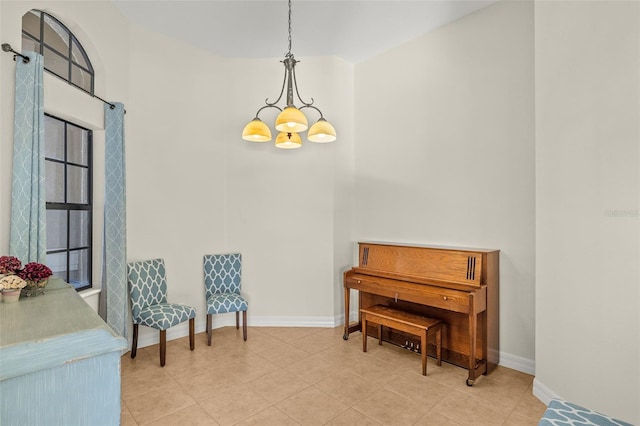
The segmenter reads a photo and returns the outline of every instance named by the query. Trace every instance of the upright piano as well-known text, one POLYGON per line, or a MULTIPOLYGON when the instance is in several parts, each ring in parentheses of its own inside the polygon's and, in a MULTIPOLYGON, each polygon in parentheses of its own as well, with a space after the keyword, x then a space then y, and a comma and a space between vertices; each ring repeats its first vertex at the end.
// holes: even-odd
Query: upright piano
MULTIPOLYGON (((499 250, 463 248, 371 242, 359 242, 359 264, 344 273, 345 311, 344 340, 348 339, 350 333, 361 330, 360 314, 357 323, 350 323, 349 315, 351 290, 359 290, 359 308, 381 304, 430 317, 441 319, 446 325, 442 339, 442 360, 469 370, 466 385, 471 386, 480 375, 490 373, 499 362, 499 250)), ((384 328, 383 340, 400 345, 412 342, 415 337, 395 330, 384 328)), ((423 349, 433 356, 436 347, 430 346, 423 349)))

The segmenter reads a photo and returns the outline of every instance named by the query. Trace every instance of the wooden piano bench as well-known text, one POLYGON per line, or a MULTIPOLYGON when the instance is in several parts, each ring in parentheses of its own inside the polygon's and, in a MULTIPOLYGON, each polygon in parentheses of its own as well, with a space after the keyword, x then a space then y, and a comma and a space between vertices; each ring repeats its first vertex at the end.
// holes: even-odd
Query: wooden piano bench
POLYGON ((441 330, 443 323, 438 319, 430 318, 395 309, 382 305, 377 305, 366 308, 360 308, 362 326, 363 346, 363 351, 367 352, 367 330, 368 322, 371 321, 378 324, 378 336, 379 344, 382 345, 382 325, 412 334, 420 337, 421 341, 422 367, 422 375, 426 375, 427 351, 427 340, 429 331, 435 331, 436 335, 436 351, 437 365, 441 366, 441 352, 442 334, 441 330))

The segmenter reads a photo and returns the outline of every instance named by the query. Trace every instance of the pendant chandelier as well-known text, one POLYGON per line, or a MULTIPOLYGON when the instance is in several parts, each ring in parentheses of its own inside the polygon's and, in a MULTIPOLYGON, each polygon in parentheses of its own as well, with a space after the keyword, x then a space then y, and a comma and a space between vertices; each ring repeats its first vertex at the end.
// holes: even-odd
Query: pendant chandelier
POLYGON ((291 52, 291 0, 287 3, 289 8, 288 23, 288 52, 282 62, 285 67, 285 73, 282 88, 278 99, 271 103, 267 97, 265 105, 258 110, 254 119, 243 128, 242 139, 253 142, 267 142, 272 139, 271 130, 259 117, 259 113, 266 108, 275 108, 280 111, 275 123, 275 127, 279 132, 275 141, 276 148, 293 149, 301 147, 302 141, 300 134, 308 129, 307 138, 310 142, 323 143, 336 141, 336 133, 334 128, 329 122, 325 120, 321 111, 313 105, 313 98, 308 102, 303 101, 299 95, 295 74, 295 66, 299 61, 295 60, 294 56, 291 52), (316 110, 320 115, 318 121, 309 128, 307 118, 301 110, 306 108, 316 110), (282 108, 276 105, 283 96, 286 87, 286 106, 282 108), (298 109, 294 104, 294 91, 301 105, 298 109))

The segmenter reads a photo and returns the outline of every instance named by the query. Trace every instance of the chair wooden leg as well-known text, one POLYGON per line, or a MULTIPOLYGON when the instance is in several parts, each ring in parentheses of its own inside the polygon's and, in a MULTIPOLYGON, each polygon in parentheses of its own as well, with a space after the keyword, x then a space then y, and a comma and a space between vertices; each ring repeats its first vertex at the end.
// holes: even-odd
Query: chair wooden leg
POLYGON ((208 342, 208 346, 211 346, 212 331, 211 326, 212 328, 212 314, 207 314, 206 318, 207 338, 208 342))
POLYGON ((192 352, 195 348, 195 318, 191 318, 189 321, 189 331, 190 349, 192 352))
POLYGON ((243 311, 243 338, 245 342, 247 339, 247 310, 243 311))
POLYGON ((239 329, 239 311, 236 311, 236 329, 239 329))
POLYGON ((132 344, 131 357, 132 359, 136 357, 137 353, 137 349, 138 331, 138 324, 133 324, 133 337, 132 344))
POLYGON ((160 330, 160 363, 161 367, 164 367, 165 363, 166 351, 166 330, 160 330))

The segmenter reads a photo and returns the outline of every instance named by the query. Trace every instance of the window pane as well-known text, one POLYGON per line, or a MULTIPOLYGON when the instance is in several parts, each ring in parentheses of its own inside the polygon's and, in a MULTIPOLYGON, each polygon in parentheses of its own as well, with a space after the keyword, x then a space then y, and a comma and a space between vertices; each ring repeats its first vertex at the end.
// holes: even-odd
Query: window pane
POLYGON ((67 248, 67 210, 52 210, 48 209, 46 213, 47 233, 47 250, 50 251, 58 250, 67 248))
POLYGON ((23 34, 22 39, 22 52, 31 51, 39 53, 40 51, 40 44, 36 41, 29 37, 23 34))
POLYGON ((91 87, 92 85, 92 75, 86 71, 72 64, 72 69, 71 82, 86 91, 92 93, 91 87))
POLYGON ((82 249, 84 250, 70 251, 69 254, 69 283, 73 285, 76 288, 85 287, 89 285, 89 249, 82 249))
POLYGON ((45 115, 45 157, 64 161, 64 122, 61 121, 45 115))
POLYGON ((69 236, 70 241, 69 248, 74 248, 85 247, 89 245, 90 217, 90 212, 83 210, 76 210, 74 211, 70 211, 69 236))
POLYGON ((45 173, 46 195, 46 202, 65 202, 64 195, 64 166, 65 165, 49 161, 45 161, 45 173))
POLYGON ((58 253, 48 253, 46 262, 47 266, 51 269, 55 276, 67 281, 67 272, 66 268, 67 252, 62 252, 58 253))
POLYGON ((82 50, 79 45, 73 36, 72 45, 72 60, 81 66, 86 69, 91 69, 91 66, 87 62, 82 50))
POLYGON ((88 169, 69 165, 67 167, 68 178, 67 185, 67 203, 88 204, 88 169))
POLYGON ((80 128, 70 124, 67 124, 67 161, 69 162, 88 166, 88 132, 80 128))
POLYGON ((52 116, 45 116, 45 147, 47 158, 45 158, 47 198, 47 261, 56 276, 75 286, 76 289, 91 288, 92 218, 91 193, 91 131, 52 116), (83 204, 82 210, 78 210, 77 204, 83 204), (58 203, 53 205, 49 202, 58 203))
POLYGON ((33 10, 22 16, 22 50, 39 52, 42 50, 45 59, 44 64, 45 70, 60 77, 75 86, 93 95, 94 77, 94 71, 89 58, 78 39, 73 35, 65 25, 52 16, 44 12, 33 10))
POLYGON ((53 18, 45 13, 44 18, 45 24, 43 30, 44 33, 42 42, 61 53, 68 58, 69 52, 69 32, 53 18))
POLYGON ((47 47, 45 45, 44 52, 45 68, 51 72, 67 80, 69 72, 68 67, 68 60, 62 57, 47 47))
MULTIPOLYGON (((22 30, 28 33, 32 36, 38 40, 40 39, 40 12, 32 10, 23 15, 22 21, 22 30)), ((23 38, 23 51, 25 47, 23 38)))

